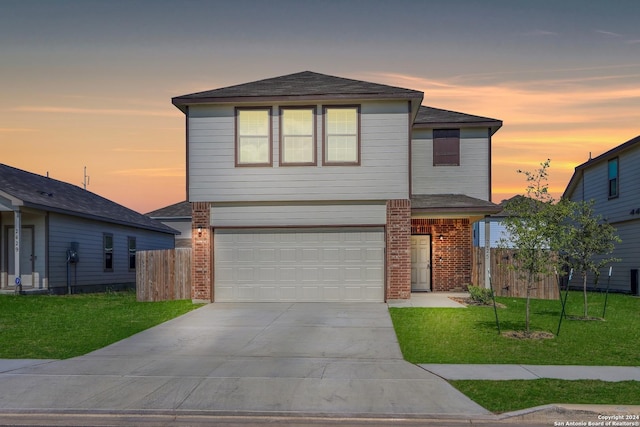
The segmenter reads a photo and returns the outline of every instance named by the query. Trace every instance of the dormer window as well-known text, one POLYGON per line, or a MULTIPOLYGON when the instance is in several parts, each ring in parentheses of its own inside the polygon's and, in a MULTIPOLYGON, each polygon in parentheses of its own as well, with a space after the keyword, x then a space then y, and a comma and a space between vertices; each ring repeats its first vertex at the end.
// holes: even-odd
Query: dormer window
POLYGON ((236 166, 271 166, 272 162, 271 151, 272 153, 271 132, 271 108, 236 108, 236 166))
POLYGON ((460 166, 460 129, 435 129, 433 132, 433 166, 460 166))
POLYGON ((357 106, 332 106, 330 107, 324 107, 324 165, 360 165, 360 108, 357 106))

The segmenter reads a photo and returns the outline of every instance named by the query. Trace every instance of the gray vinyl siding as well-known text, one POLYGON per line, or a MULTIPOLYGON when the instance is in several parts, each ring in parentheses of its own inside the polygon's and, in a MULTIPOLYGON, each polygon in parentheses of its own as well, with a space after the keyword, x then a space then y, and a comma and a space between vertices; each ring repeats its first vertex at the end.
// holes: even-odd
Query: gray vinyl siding
POLYGON ((365 200, 408 199, 408 106, 406 102, 361 102, 361 164, 357 166, 322 166, 322 106, 331 104, 317 104, 316 136, 317 144, 317 166, 279 166, 279 105, 271 105, 273 114, 272 121, 273 167, 235 167, 234 106, 190 106, 188 123, 189 137, 188 146, 189 160, 189 201, 226 202, 249 201, 365 200))
POLYGON ((484 128, 460 129, 460 166, 433 166, 433 133, 430 129, 414 131, 412 135, 411 162, 412 194, 463 194, 483 200, 489 200, 490 196, 489 143, 488 130, 484 128))
POLYGON ((386 204, 377 204, 295 204, 240 206, 236 205, 220 206, 211 206, 211 226, 216 227, 244 227, 249 226, 253 227, 276 226, 282 227, 287 226, 325 226, 330 225, 334 226, 357 225, 384 225, 386 221, 386 204))
MULTIPOLYGON (((608 199, 608 160, 615 157, 606 158, 599 162, 584 169, 572 193, 568 195, 570 199, 575 201, 586 200, 595 200, 594 210, 616 228, 617 233, 623 242, 617 244, 612 255, 622 261, 613 264, 613 271, 611 281, 611 289, 630 292, 630 269, 640 269, 640 213, 635 213, 640 206, 640 146, 622 152, 617 156, 619 160, 619 197, 608 199)), ((600 286, 606 286, 608 267, 601 271, 601 281, 600 286)), ((571 284, 575 286, 582 285, 575 280, 571 284)), ((587 282, 591 285, 592 279, 587 282)))
POLYGON ((174 248, 174 235, 140 229, 52 213, 49 220, 49 263, 50 287, 67 287, 67 271, 66 254, 71 242, 79 242, 79 261, 76 266, 71 266, 71 282, 73 286, 84 286, 118 284, 135 284, 135 271, 129 270, 128 247, 128 237, 136 237, 136 251, 144 250, 174 248), (113 271, 105 272, 103 262, 103 233, 111 233, 113 237, 113 271))

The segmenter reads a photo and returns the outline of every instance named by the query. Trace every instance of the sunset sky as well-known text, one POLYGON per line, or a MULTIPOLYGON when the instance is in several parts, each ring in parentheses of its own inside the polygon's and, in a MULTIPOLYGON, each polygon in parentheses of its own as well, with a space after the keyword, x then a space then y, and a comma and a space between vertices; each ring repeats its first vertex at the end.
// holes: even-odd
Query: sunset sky
POLYGON ((88 190, 144 213, 185 199, 185 116, 171 104, 171 97, 307 70, 424 91, 424 105, 500 119, 505 123, 493 139, 493 202, 498 202, 524 190, 525 180, 516 169, 533 170, 550 157, 550 189, 557 197, 564 189, 576 165, 640 134, 640 0, 501 0, 383 1, 281 0, 185 1, 88 0, 66 1, 0 0, 0 163, 82 186, 84 165, 90 177, 88 190))

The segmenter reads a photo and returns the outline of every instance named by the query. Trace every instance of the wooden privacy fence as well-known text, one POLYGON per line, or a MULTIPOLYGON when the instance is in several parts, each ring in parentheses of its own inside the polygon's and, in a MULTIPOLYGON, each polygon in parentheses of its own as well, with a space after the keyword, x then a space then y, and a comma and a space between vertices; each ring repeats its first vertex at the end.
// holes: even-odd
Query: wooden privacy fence
POLYGON ((136 252, 136 292, 138 301, 159 301, 185 299, 191 299, 191 248, 176 248, 176 249, 142 251, 136 252))
MULTIPOLYGON (((518 297, 526 297, 527 282, 518 277, 519 272, 509 267, 518 261, 514 256, 515 251, 510 249, 490 248, 491 275, 493 288, 497 296, 518 297)), ((531 298, 548 299, 559 299, 559 291, 557 281, 555 274, 551 274, 534 284, 530 294, 531 298)), ((485 253, 483 247, 474 247, 473 255, 472 284, 485 288, 485 253)))

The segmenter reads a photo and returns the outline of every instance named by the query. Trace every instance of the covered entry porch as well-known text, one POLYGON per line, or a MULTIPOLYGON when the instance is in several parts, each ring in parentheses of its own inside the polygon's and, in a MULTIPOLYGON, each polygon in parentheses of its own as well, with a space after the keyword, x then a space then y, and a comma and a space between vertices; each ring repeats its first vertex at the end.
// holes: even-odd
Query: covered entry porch
POLYGON ((499 212, 503 209, 497 204, 463 195, 447 194, 443 195, 423 195, 411 197, 411 292, 465 292, 472 279, 472 253, 473 243, 472 224, 488 215, 499 212))

